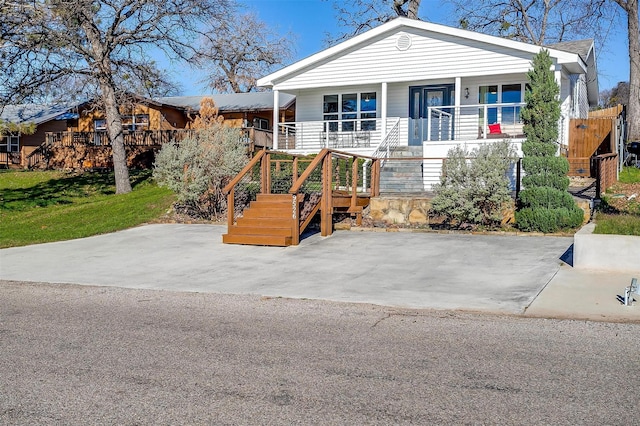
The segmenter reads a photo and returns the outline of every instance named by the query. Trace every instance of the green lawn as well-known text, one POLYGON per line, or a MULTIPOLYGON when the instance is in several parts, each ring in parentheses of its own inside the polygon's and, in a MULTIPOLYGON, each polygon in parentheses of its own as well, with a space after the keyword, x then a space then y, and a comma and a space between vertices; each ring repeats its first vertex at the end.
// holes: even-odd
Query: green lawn
POLYGON ((594 233, 599 234, 605 234, 628 235, 640 236, 640 169, 633 167, 626 167, 619 173, 619 181, 602 196, 602 203, 597 212, 595 220, 596 226, 594 233))
POLYGON ((131 179, 134 189, 130 194, 115 195, 114 177, 112 173, 94 173, 70 174, 56 171, 36 172, 0 172, 0 248, 72 239, 116 231, 139 225, 156 219, 168 210, 174 200, 172 192, 153 183, 150 171, 131 172, 131 179))
POLYGON ((619 182, 624 183, 640 183, 640 168, 634 167, 624 167, 622 171, 620 172, 619 177, 619 182))

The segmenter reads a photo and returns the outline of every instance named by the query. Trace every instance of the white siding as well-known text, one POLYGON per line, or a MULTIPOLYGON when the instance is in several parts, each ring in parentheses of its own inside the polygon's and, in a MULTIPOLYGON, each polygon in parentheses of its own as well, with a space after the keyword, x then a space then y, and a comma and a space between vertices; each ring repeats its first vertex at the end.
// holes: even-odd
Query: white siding
MULTIPOLYGON (((423 156, 426 160, 423 160, 423 182, 425 190, 432 190, 434 185, 440 182, 440 178, 442 174, 442 159, 447 157, 449 150, 461 144, 450 141, 445 142, 425 142, 423 145, 423 156)), ((488 140, 483 142, 472 142, 463 144, 464 148, 469 151, 480 147, 481 145, 495 143, 501 140, 488 140)), ((511 189, 515 189, 516 183, 516 162, 514 161, 508 174, 511 189)), ((522 157, 522 138, 511 141, 517 157, 522 157)))
POLYGON ((356 79, 362 83, 395 82, 443 79, 449 79, 455 76, 464 77, 469 76, 524 73, 530 68, 531 54, 471 40, 465 40, 442 34, 437 34, 414 29, 410 31, 392 34, 346 52, 342 55, 322 64, 318 64, 301 72, 276 85, 279 90, 285 90, 330 86, 348 86, 356 79), (396 47, 396 41, 401 34, 408 34, 412 40, 411 47, 404 52, 396 47))

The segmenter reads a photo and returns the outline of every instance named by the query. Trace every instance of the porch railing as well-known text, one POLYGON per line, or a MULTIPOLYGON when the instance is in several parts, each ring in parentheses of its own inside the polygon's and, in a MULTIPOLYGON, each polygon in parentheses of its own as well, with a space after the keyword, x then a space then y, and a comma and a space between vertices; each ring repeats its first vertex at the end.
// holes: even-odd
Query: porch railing
POLYGON ((259 129, 251 127, 241 128, 241 137, 243 142, 248 145, 252 145, 252 147, 263 148, 273 148, 273 132, 270 130, 259 129))
POLYGON ((20 152, 0 152, 0 166, 7 168, 8 168, 12 165, 19 165, 21 156, 20 152))
POLYGON ((399 119, 395 118, 387 118, 385 124, 381 118, 375 119, 353 119, 297 122, 279 123, 279 140, 283 139, 285 144, 279 143, 279 149, 290 149, 314 151, 318 151, 325 148, 339 150, 347 149, 351 152, 355 149, 361 151, 370 151, 378 145, 385 135, 382 134, 383 128, 389 128, 399 119))
POLYGON ((471 140, 501 138, 514 138, 523 137, 523 127, 520 117, 520 111, 525 103, 496 103, 492 104, 482 104, 454 106, 435 106, 427 108, 426 118, 411 119, 410 132, 413 132, 413 137, 425 141, 460 140, 471 140), (490 126, 497 124, 501 126, 490 126))

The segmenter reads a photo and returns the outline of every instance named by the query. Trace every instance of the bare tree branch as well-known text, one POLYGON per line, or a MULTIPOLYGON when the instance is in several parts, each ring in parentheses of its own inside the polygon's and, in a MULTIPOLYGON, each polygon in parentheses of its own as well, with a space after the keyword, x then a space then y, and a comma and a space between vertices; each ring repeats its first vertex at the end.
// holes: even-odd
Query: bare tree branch
POLYGON ((198 54, 199 41, 210 36, 205 24, 222 19, 231 8, 231 0, 20 0, 12 1, 0 0, 0 58, 3 64, 0 74, 0 105, 36 96, 61 84, 68 84, 72 81, 84 81, 92 88, 97 88, 106 115, 108 132, 113 148, 117 193, 130 191, 118 103, 123 93, 130 91, 153 93, 155 87, 161 87, 163 91, 170 88, 162 73, 146 52, 159 49, 173 60, 192 60, 198 54))
POLYGON ((208 39, 205 43, 205 49, 198 57, 199 65, 210 71, 210 76, 205 82, 216 91, 221 92, 231 91, 237 93, 255 91, 257 78, 270 72, 277 66, 282 65, 293 56, 293 38, 291 34, 281 36, 269 28, 253 14, 245 14, 230 17, 226 20, 211 22, 211 30, 217 37, 208 39))
POLYGON ((418 14, 421 0, 334 0, 333 5, 338 23, 338 26, 346 29, 338 35, 325 35, 325 43, 328 45, 336 44, 351 37, 364 32, 399 16, 407 17, 413 19, 419 19, 418 14))

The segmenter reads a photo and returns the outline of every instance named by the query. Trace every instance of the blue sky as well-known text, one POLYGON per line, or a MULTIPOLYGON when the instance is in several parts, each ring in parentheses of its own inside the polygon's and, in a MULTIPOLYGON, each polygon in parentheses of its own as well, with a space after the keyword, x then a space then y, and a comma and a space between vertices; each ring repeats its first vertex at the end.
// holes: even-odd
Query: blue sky
MULTIPOLYGON (((274 28, 279 34, 291 33, 296 36, 294 61, 310 56, 324 48, 325 34, 337 35, 341 30, 337 26, 332 0, 239 0, 247 9, 256 13, 258 18, 274 28)), ((629 71, 628 48, 626 33, 626 19, 618 18, 611 26, 606 44, 601 51, 597 51, 600 90, 612 88, 620 81, 629 81, 629 71)), ((438 0, 422 0, 420 14, 421 18, 436 23, 455 26, 454 18, 449 6, 438 0)), ((182 85, 184 95, 196 95, 211 92, 199 82, 204 76, 197 72, 182 72, 177 78, 182 85)))

